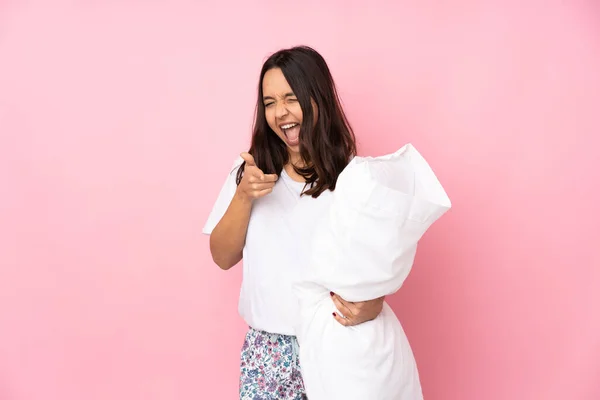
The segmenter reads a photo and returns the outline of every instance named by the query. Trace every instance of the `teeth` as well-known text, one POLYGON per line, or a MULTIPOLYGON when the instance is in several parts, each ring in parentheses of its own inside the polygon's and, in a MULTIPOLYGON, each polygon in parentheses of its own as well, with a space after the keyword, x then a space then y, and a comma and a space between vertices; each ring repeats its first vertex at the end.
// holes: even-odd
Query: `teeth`
POLYGON ((286 130, 291 128, 299 124, 295 123, 291 123, 289 124, 283 125, 282 124, 281 129, 286 130))

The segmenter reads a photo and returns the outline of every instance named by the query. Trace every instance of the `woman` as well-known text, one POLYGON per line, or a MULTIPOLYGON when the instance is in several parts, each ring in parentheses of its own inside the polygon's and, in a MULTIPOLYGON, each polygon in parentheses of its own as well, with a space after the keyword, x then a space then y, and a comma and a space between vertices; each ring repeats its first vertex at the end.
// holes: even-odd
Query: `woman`
MULTIPOLYGON (((313 224, 300 216, 310 214, 316 221, 324 214, 339 175, 356 154, 355 137, 342 109, 331 73, 323 57, 310 47, 300 46, 276 52, 266 60, 261 70, 254 126, 250 149, 238 158, 224 184, 203 231, 210 236, 210 249, 214 261, 221 269, 228 270, 243 259, 243 277, 238 311, 249 327, 241 353, 240 399, 305 399, 295 332, 298 315, 298 304, 291 287, 301 277, 308 257, 313 224)), ((333 293, 332 298, 339 312, 332 315, 341 325, 352 326, 374 319, 382 310, 383 298, 357 303, 346 302, 333 293)))

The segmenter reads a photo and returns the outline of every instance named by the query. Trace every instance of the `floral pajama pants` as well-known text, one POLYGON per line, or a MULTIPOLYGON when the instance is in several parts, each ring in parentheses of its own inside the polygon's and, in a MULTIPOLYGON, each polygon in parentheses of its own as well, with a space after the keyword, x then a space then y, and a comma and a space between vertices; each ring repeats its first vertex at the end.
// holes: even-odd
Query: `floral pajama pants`
POLYGON ((240 400, 305 400, 306 396, 300 370, 298 355, 298 345, 295 337, 260 331, 250 328, 246 335, 241 354, 241 368, 239 388, 240 400))

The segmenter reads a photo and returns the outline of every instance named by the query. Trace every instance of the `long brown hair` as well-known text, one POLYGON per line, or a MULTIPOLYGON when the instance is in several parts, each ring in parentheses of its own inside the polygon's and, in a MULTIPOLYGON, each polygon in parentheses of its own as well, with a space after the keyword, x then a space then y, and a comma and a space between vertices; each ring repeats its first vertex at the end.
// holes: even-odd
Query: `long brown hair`
MULTIPOLYGON (((302 109, 303 117, 301 128, 299 150, 305 167, 294 167, 297 173, 305 178, 307 185, 302 193, 316 198, 326 190, 334 190, 338 176, 356 154, 356 143, 355 136, 342 108, 332 75, 323 57, 315 50, 307 46, 297 46, 274 53, 264 62, 260 75, 252 138, 249 153, 254 157, 257 167, 267 174, 280 174, 283 168, 289 162, 289 154, 286 145, 271 129, 266 120, 263 99, 262 83, 266 72, 274 68, 280 69, 297 98, 302 109), (317 123, 313 125, 314 118, 311 98, 316 103, 318 111, 317 123)), ((237 184, 241 183, 245 162, 237 172, 237 184)))

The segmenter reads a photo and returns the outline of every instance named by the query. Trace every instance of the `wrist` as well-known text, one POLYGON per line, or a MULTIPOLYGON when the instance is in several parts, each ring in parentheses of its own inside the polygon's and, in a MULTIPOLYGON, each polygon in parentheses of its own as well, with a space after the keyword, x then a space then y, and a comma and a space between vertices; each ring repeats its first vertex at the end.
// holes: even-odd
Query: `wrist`
POLYGON ((240 191, 239 186, 237 187, 234 197, 240 204, 246 205, 248 206, 252 204, 252 199, 241 190, 240 191))

